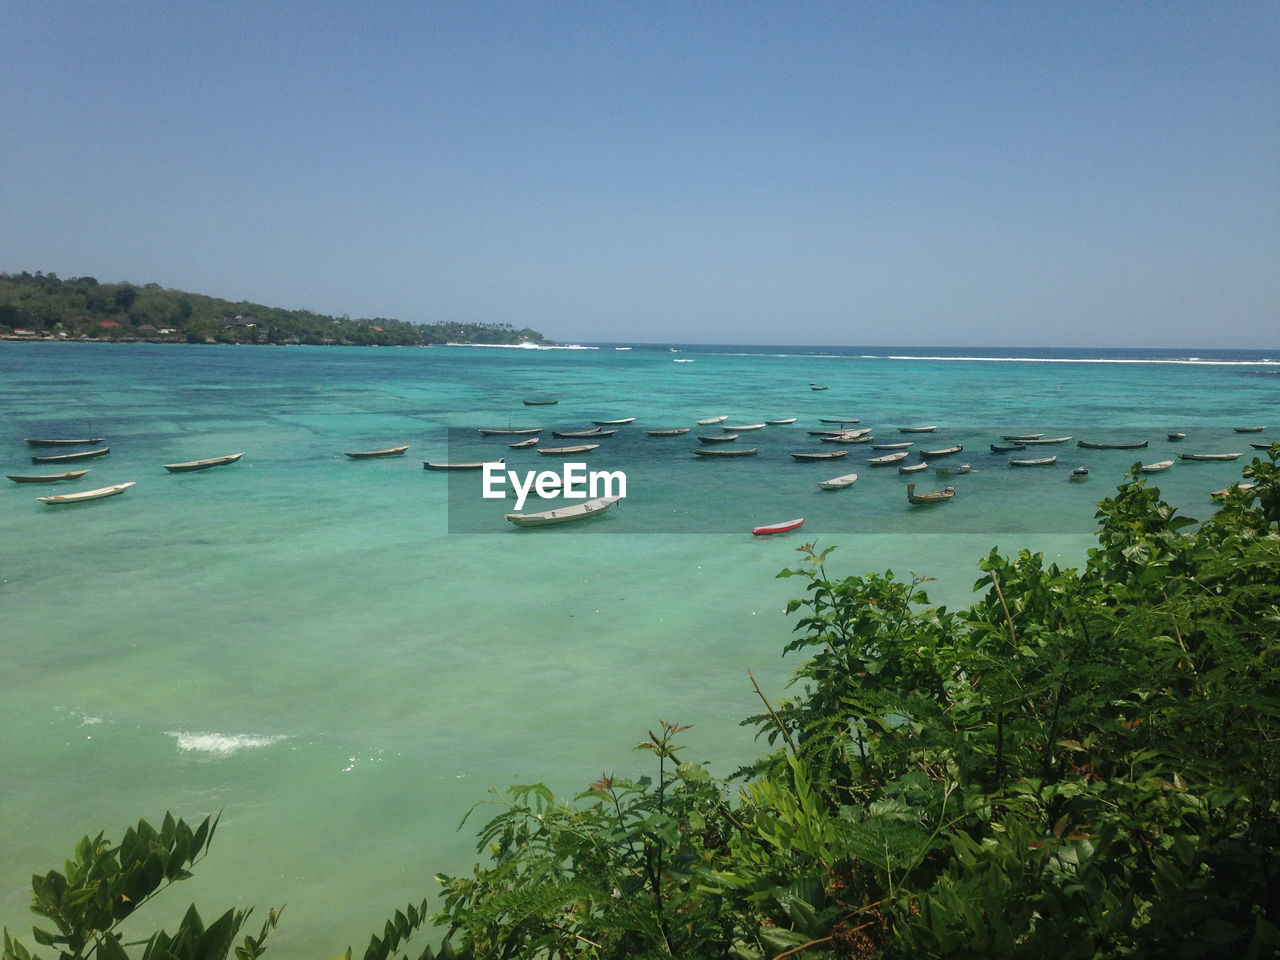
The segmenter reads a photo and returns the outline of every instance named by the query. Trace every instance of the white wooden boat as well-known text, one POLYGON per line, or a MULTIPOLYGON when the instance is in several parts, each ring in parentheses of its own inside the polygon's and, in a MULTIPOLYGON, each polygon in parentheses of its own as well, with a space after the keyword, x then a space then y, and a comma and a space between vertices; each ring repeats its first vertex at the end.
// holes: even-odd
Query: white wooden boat
POLYGON ((1035 433, 1033 434, 1001 435, 999 439, 1010 442, 1024 442, 1030 440, 1038 440, 1044 437, 1044 433, 1035 433))
MULTIPOLYGON (((163 465, 167 471, 176 473, 197 471, 234 463, 243 457, 244 452, 236 454, 163 465)), ((408 445, 398 448, 393 448, 396 452, 370 452, 363 454, 347 453, 348 457, 369 456, 392 456, 401 454, 408 449, 408 445)))
POLYGON ((74 439, 32 438, 25 438, 25 442, 30 446, 37 447, 80 446, 104 443, 104 438, 99 438, 74 439))
POLYGON ((1052 465, 1056 463, 1057 455, 1048 457, 1025 459, 1018 459, 1010 458, 1008 462, 1011 467, 1027 467, 1052 465))
POLYGON ((699 425, 709 425, 721 423, 728 419, 728 415, 723 415, 721 416, 700 419, 695 422, 699 425))
POLYGON ((850 424, 857 424, 861 422, 860 418, 818 418, 820 423, 835 424, 839 425, 850 424))
POLYGON ((512 449, 521 449, 535 446, 540 442, 540 438, 536 436, 508 444, 508 447, 512 449))
POLYGON ((502 465, 505 461, 503 457, 496 460, 467 462, 436 462, 424 461, 424 469, 436 471, 463 470, 482 470, 487 463, 502 465))
POLYGON ((1148 441, 1144 440, 1140 441, 1116 442, 1089 442, 1082 440, 1077 440, 1077 447, 1085 449, 1139 449, 1148 447, 1148 441))
POLYGON ((541 455, 552 456, 565 456, 583 454, 590 452, 598 448, 601 444, 581 444, 559 447, 539 448, 537 452, 541 455))
POLYGON ((902 442, 874 443, 871 444, 871 449, 876 450, 904 450, 913 446, 915 442, 909 441, 900 441, 902 442))
POLYGON ((703 447, 701 448, 692 448, 692 452, 696 455, 705 458, 726 458, 756 456, 759 448, 735 448, 703 447))
POLYGON ((53 474, 29 475, 8 475, 8 479, 17 483, 35 483, 56 482, 80 478, 90 472, 88 469, 84 469, 53 474))
POLYGON ((1140 465, 1140 471, 1144 473, 1151 473, 1160 472, 1169 469, 1175 462, 1171 459, 1140 465))
POLYGON ((699 441, 705 444, 710 444, 725 443, 733 441, 737 439, 740 434, 732 433, 733 434, 711 435, 698 435, 699 441))
POLYGON ((787 425, 795 423, 797 418, 792 417, 790 418, 786 418, 770 420, 766 421, 766 424, 771 425, 787 425))
POLYGON ((949 486, 939 491, 915 494, 915 483, 908 483, 906 488, 908 501, 912 504, 930 504, 947 501, 954 496, 955 491, 953 487, 949 486))
POLYGON ((842 489, 850 486, 857 480, 858 476, 855 472, 821 481, 818 484, 821 489, 826 490, 833 490, 842 489))
POLYGON ((1204 454, 1179 454, 1179 459, 1190 461, 1227 461, 1236 459, 1244 455, 1240 452, 1234 453, 1204 454))
POLYGON ((898 463, 905 459, 909 456, 909 451, 901 450, 888 454, 868 459, 868 464, 872 466, 883 466, 898 463))
POLYGON ((679 436, 690 432, 691 427, 682 427, 680 428, 673 428, 651 429, 645 431, 647 435, 657 437, 679 436))
POLYGON ((799 528, 804 522, 804 518, 802 517, 786 521, 759 526, 752 528, 752 534, 758 536, 768 535, 792 531, 799 528))
POLYGON ((634 417, 629 417, 611 420, 594 420, 591 422, 597 426, 618 426, 632 423, 637 419, 634 417))
POLYGON ((938 425, 928 425, 926 426, 900 426, 897 428, 899 432, 904 434, 917 433, 930 433, 936 431, 938 425))
POLYGON ((868 444, 874 440, 874 436, 870 430, 854 430, 826 435, 819 438, 820 442, 827 443, 854 444, 868 444))
POLYGON ((925 460, 914 464, 898 466, 898 472, 901 474, 913 474, 925 470, 929 465, 925 460))
POLYGON ((52 506, 77 503, 107 498, 121 494, 134 485, 136 481, 130 481, 96 489, 61 495, 41 497, 37 498, 41 503, 52 506))
POLYGON ((1068 442, 1073 439, 1071 436, 1061 436, 1063 437, 1028 439, 1020 441, 1027 446, 1036 445, 1046 445, 1063 444, 1068 442))
POLYGON ((950 447, 930 450, 920 450, 920 456, 927 458, 935 458, 952 455, 963 451, 963 444, 957 444, 950 447))
POLYGON ((481 435, 490 436, 527 435, 538 434, 542 428, 478 428, 481 435))
POLYGON ((1169 442, 1178 442, 1184 439, 1188 435, 1182 432, 1172 432, 1167 434, 1167 438, 1169 442))
POLYGON ((728 425, 722 424, 722 429, 727 432, 731 432, 750 431, 763 429, 766 425, 764 422, 759 423, 742 425, 728 425))
POLYGON ((103 447, 98 449, 73 453, 41 456, 32 456, 30 460, 34 463, 57 463, 72 462, 104 456, 110 452, 110 447, 103 447))
POLYGON ((1259 425, 1257 426, 1241 426, 1233 427, 1234 432, 1239 433, 1254 433, 1261 432, 1266 429, 1265 425, 1259 425))
POLYGON ((503 515, 507 521, 518 527, 533 527, 560 524, 579 520, 602 513, 621 498, 616 496, 593 499, 546 511, 534 513, 512 513, 503 515))
POLYGON ((1231 494, 1237 492, 1247 492, 1258 486, 1253 481, 1246 483, 1238 483, 1228 487, 1211 492, 1211 497, 1215 499, 1222 499, 1231 494))
POLYGON ((791 455, 796 461, 801 462, 818 461, 835 459, 847 455, 848 450, 836 450, 828 452, 812 452, 791 453, 791 455))
POLYGON ((608 431, 607 433, 599 426, 581 430, 565 431, 552 430, 552 436, 556 438, 567 439, 613 435, 616 431, 608 431))

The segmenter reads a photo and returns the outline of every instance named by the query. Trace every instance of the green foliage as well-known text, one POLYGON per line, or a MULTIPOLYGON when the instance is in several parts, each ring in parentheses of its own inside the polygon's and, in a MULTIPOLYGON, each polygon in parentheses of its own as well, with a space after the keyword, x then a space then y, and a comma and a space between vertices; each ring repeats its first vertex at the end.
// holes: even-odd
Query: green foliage
POLYGON ((245 302, 234 302, 160 287, 156 284, 101 284, 91 276, 61 280, 54 274, 0 274, 0 334, 19 329, 70 339, 91 338, 110 340, 164 340, 194 343, 216 342, 282 344, 288 343, 393 346, 455 342, 496 343, 539 342, 544 338, 532 329, 515 330, 510 324, 441 323, 421 325, 387 318, 362 319, 336 318, 301 310, 288 310, 245 302))

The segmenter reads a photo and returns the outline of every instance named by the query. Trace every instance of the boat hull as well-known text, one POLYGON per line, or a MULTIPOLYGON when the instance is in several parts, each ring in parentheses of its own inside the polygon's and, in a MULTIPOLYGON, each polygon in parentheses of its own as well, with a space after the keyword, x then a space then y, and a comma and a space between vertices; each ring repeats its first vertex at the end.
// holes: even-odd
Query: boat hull
POLYGON ((503 515, 506 520, 516 526, 525 528, 556 525, 581 520, 602 513, 621 498, 614 496, 594 499, 562 508, 530 514, 515 513, 503 515))
POLYGON ((762 536, 788 532, 799 528, 804 522, 804 518, 797 518, 792 520, 759 526, 752 528, 752 534, 756 536, 762 536))
POLYGON ((75 453, 43 456, 32 456, 30 460, 34 463, 55 463, 74 462, 106 456, 111 451, 108 446, 103 448, 75 453))
MULTIPOLYGON (((238 461, 243 457, 244 452, 238 454, 182 463, 165 464, 164 468, 170 472, 176 473, 197 471, 230 464, 238 461)), ((400 448, 400 454, 408 448, 400 448)), ((383 453, 378 455, 393 455, 383 453)), ((347 456, 356 456, 354 453, 347 456)))
POLYGON ((98 489, 68 494, 36 498, 42 503, 49 506, 55 506, 94 501, 104 499, 122 494, 134 485, 136 481, 130 481, 98 489))

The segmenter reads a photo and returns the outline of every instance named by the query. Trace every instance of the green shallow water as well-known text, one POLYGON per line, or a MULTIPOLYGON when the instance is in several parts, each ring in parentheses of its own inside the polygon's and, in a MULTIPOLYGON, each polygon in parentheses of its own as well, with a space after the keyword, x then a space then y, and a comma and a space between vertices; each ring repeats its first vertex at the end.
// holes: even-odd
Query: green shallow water
MULTIPOLYGON (((1093 507, 1132 462, 1173 456, 1163 434, 1181 428, 1206 449, 1244 448, 1232 425, 1279 422, 1274 364, 1053 364, 697 352, 611 351, 272 349, 0 343, 0 399, 6 472, 32 472, 23 436, 105 435, 112 449, 73 490, 137 480, 121 498, 53 510, 34 501, 45 489, 10 483, 0 491, 3 702, 0 922, 26 938, 29 873, 60 863, 80 835, 173 811, 189 817, 224 811, 212 857, 156 911, 174 919, 192 898, 206 907, 289 904, 272 946, 278 957, 330 956, 364 940, 397 905, 434 892, 433 873, 469 870, 473 830, 455 828, 490 787, 538 779, 571 793, 606 771, 647 772, 632 748, 659 719, 691 724, 687 755, 726 775, 758 749, 738 719, 759 709, 747 670, 776 698, 794 665, 779 655, 792 627, 783 610, 796 582, 774 579, 802 543, 836 544, 833 572, 914 571, 934 577, 933 599, 962 605, 990 545, 1033 548, 1075 565, 1091 544, 1093 507), (573 427, 627 415, 638 419, 592 457, 629 473, 629 497, 615 513, 552 531, 516 531, 500 519, 507 506, 478 498, 475 480, 423 471, 422 462, 478 451, 524 469, 547 469, 548 459, 477 436, 474 427, 524 423, 573 427), (939 509, 908 510, 896 471, 872 472, 861 448, 833 466, 793 464, 787 454, 820 416, 858 415, 881 431, 906 422, 939 422, 938 442, 963 441, 976 473, 952 479, 958 497, 939 509), (1056 468, 1027 475, 984 451, 996 433, 1036 428, 1081 435, 1150 435, 1149 451, 1086 451, 1064 446, 1056 468), (657 440, 641 431, 723 413, 742 420, 800 418, 760 439, 761 456, 735 464, 695 461, 692 436, 657 440), (238 465, 172 476, 160 464, 245 451, 238 465), (351 462, 342 451, 412 443, 404 459, 351 462), (808 516, 800 533, 752 539, 752 524, 808 516), (856 470, 861 480, 847 491, 819 493, 816 480, 856 470), (1065 482, 1077 461, 1094 469, 1088 484, 1065 482), (523 407, 521 397, 560 396, 556 407, 523 407)), ((1238 479, 1241 463, 1178 465, 1156 481, 1192 517, 1209 511, 1208 491, 1238 479)))

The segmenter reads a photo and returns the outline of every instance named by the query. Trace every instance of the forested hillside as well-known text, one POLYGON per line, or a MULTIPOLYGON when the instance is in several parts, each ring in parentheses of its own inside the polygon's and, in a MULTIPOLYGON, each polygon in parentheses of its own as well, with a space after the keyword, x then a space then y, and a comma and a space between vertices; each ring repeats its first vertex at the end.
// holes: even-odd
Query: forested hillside
POLYGON ((419 345, 450 342, 496 343, 541 342, 542 334, 528 328, 518 330, 509 324, 446 323, 416 324, 389 318, 355 319, 226 300, 162 287, 157 284, 101 283, 89 276, 60 280, 55 273, 0 274, 0 336, 61 339, 134 340, 202 343, 381 345, 419 345))

